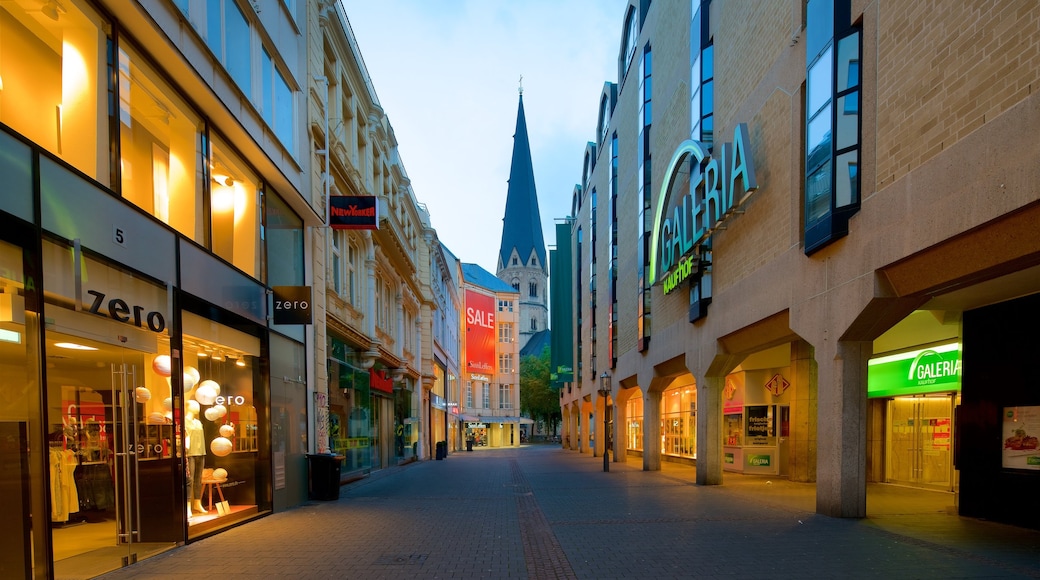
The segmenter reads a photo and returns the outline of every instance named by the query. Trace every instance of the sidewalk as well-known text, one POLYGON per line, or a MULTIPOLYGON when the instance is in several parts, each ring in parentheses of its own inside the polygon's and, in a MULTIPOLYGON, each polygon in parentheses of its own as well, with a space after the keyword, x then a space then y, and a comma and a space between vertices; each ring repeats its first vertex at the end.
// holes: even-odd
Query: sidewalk
POLYGON ((661 472, 642 472, 639 460, 611 464, 609 473, 602 472, 602 459, 545 445, 453 453, 445 461, 427 461, 391 469, 343 487, 338 502, 315 502, 261 519, 103 576, 105 580, 136 578, 379 578, 760 578, 1040 578, 1040 532, 951 515, 952 495, 891 486, 871 486, 868 492, 868 519, 848 520, 815 515, 815 486, 762 477, 726 474, 723 486, 695 486, 693 467, 665 463, 661 472))

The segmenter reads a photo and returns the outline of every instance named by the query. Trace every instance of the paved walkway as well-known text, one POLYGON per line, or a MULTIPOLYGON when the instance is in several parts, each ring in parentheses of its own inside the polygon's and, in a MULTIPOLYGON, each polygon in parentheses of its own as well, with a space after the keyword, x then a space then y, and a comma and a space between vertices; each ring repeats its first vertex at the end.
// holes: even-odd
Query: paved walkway
POLYGON ((695 486, 694 468, 666 463, 661 472, 643 472, 637 459, 625 464, 611 463, 609 473, 602 472, 602 459, 561 450, 558 446, 535 445, 509 450, 484 449, 382 471, 342 488, 338 502, 316 502, 260 519, 101 577, 105 580, 129 579, 349 578, 582 579, 635 578, 1040 578, 1040 532, 952 515, 953 495, 891 486, 870 486, 867 519, 847 521, 814 514, 815 486, 756 476, 726 475, 724 486, 695 486))

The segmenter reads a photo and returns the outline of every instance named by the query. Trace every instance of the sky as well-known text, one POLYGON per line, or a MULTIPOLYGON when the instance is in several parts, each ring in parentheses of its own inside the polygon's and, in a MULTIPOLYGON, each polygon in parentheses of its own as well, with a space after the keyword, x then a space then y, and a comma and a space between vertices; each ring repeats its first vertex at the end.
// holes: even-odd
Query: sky
POLYGON ((461 261, 480 265, 492 274, 496 272, 522 76, 523 99, 546 251, 556 245, 555 223, 570 214, 574 186, 580 182, 585 145, 594 138, 602 83, 617 81, 617 60, 626 0, 342 0, 375 90, 397 138, 399 153, 418 202, 426 205, 440 241, 461 261))

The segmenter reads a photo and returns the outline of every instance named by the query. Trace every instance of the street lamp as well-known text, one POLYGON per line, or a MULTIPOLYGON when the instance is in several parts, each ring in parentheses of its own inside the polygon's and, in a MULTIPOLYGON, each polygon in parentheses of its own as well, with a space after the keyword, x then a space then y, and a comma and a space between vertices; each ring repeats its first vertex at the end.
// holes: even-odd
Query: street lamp
POLYGON ((609 435, 608 408, 607 400, 611 392, 610 380, 611 376, 606 370, 600 377, 600 386, 598 390, 599 395, 603 398, 604 410, 603 418, 604 430, 603 471, 609 473, 609 445, 610 439, 609 435))

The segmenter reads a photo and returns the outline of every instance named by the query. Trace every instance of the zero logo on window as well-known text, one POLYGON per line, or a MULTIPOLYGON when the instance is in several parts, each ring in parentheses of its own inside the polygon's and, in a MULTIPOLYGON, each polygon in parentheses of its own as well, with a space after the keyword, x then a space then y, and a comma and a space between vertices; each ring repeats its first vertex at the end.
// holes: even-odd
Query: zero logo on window
MULTIPOLYGON (((119 298, 113 298, 107 302, 107 313, 110 318, 142 328, 146 325, 148 329, 154 332, 163 332, 167 326, 162 313, 156 311, 144 312, 144 307, 136 305, 131 307, 127 302, 119 298)), ((103 316, 106 315, 100 311, 105 301, 106 294, 93 290, 89 290, 86 292, 95 298, 88 312, 103 316)))

